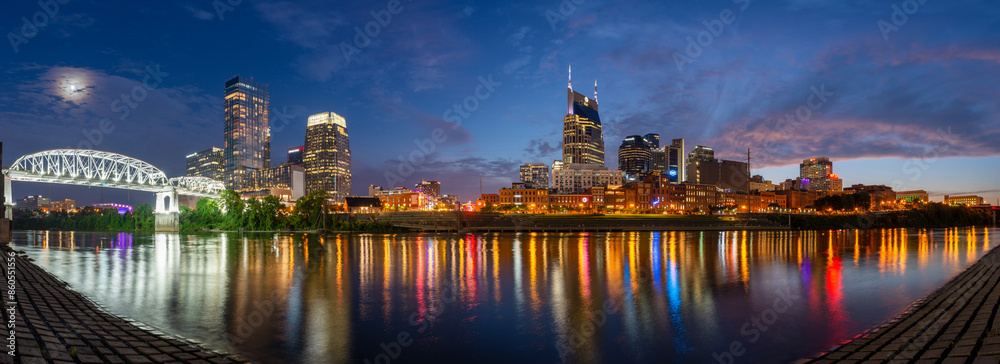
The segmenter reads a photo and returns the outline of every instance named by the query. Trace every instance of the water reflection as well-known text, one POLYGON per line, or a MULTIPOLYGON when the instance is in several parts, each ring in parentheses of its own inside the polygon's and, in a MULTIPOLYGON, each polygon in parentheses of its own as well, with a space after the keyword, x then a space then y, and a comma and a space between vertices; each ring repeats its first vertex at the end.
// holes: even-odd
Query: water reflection
POLYGON ((423 234, 322 236, 302 234, 114 234, 67 232, 18 232, 14 243, 59 277, 115 313, 216 348, 240 352, 264 362, 373 362, 394 357, 406 362, 438 360, 472 362, 618 362, 712 362, 717 355, 727 355, 731 343, 740 342, 745 349, 740 362, 790 361, 839 343, 892 316, 961 271, 988 250, 998 231, 988 228, 957 228, 938 230, 901 229, 865 231, 784 232, 649 232, 554 234, 533 233, 471 235, 423 234))

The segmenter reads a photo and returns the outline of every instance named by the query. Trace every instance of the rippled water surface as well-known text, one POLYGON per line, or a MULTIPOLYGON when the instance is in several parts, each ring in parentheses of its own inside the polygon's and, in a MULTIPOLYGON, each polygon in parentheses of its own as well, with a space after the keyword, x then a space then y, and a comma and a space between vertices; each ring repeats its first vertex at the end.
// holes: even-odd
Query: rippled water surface
POLYGON ((59 232, 15 232, 15 248, 111 312, 218 349, 242 353, 261 362, 420 363, 435 360, 476 363, 637 362, 761 363, 791 361, 827 348, 888 319, 964 270, 998 242, 998 231, 992 228, 803 232, 668 232, 456 235, 452 234, 339 235, 275 234, 183 234, 59 232))

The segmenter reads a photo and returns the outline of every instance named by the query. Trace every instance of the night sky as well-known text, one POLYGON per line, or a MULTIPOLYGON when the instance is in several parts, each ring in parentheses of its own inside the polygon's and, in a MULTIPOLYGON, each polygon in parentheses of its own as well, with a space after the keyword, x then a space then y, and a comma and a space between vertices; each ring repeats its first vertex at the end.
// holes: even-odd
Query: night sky
MULTIPOLYGON (((796 176, 801 159, 828 155, 846 186, 859 183, 892 185, 897 189, 925 189, 938 201, 945 194, 979 194, 995 204, 1000 196, 1000 109, 1000 5, 995 1, 867 1, 839 0, 596 1, 299 1, 295 2, 220 0, 102 3, 80 0, 64 0, 51 18, 36 1, 5 1, 0 21, 8 41, 0 51, 0 132, 6 166, 21 155, 48 149, 87 146, 140 158, 162 169, 170 178, 185 174, 185 155, 223 144, 223 83, 237 74, 270 84, 273 161, 284 161, 286 149, 303 145, 307 115, 331 110, 347 118, 353 156, 353 194, 366 195, 369 184, 410 186, 422 179, 442 181, 442 191, 469 201, 478 197, 480 175, 487 194, 517 180, 517 167, 524 162, 550 163, 561 156, 562 119, 566 111, 567 66, 572 65, 575 89, 589 96, 597 79, 608 166, 617 168, 617 148, 625 136, 655 132, 668 144, 670 139, 685 137, 689 150, 698 144, 714 147, 722 159, 744 159, 746 148, 753 148, 754 170, 776 183, 796 176), (40 22, 37 31, 25 26, 22 17, 40 22), (439 127, 439 142, 427 142, 439 127), (358 38, 355 27, 373 35, 358 38), (401 168, 399 158, 414 160, 401 168)), ((39 193, 91 203, 101 198, 85 188, 15 183, 15 198, 39 193)), ((104 202, 153 202, 143 194, 105 191, 104 202)))

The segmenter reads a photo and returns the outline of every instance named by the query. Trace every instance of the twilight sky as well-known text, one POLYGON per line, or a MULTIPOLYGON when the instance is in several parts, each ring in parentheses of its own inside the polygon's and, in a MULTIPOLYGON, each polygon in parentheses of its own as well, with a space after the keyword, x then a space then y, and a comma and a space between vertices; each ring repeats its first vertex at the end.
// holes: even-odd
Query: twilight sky
MULTIPOLYGON (((978 194, 997 204, 1000 175, 1000 5, 996 1, 724 0, 671 2, 574 0, 554 1, 299 1, 205 0, 101 3, 84 0, 52 0, 51 18, 36 1, 5 2, 0 21, 8 41, 0 51, 0 139, 4 142, 5 166, 21 155, 47 149, 86 146, 144 159, 165 171, 169 177, 184 175, 184 156, 223 143, 223 83, 237 73, 269 84, 272 110, 272 161, 284 161, 286 149, 303 144, 307 115, 331 110, 347 118, 353 155, 353 193, 365 195, 369 184, 410 186, 422 179, 443 181, 442 191, 471 201, 478 197, 480 174, 487 193, 515 182, 520 163, 560 160, 567 66, 572 64, 576 89, 587 95, 598 79, 608 167, 617 168, 617 148, 624 136, 656 132, 664 140, 685 137, 689 150, 696 145, 712 146, 723 159, 743 159, 746 148, 754 148, 754 171, 776 182, 796 176, 801 159, 828 155, 845 184, 886 184, 901 189, 926 189, 939 201, 942 194, 978 194), (23 17, 39 26, 25 27, 23 17), (430 142, 436 128, 440 142, 430 142)), ((15 183, 15 198, 39 193, 91 203, 100 199, 82 188, 15 183)), ((152 202, 141 194, 104 191, 105 202, 152 202)))

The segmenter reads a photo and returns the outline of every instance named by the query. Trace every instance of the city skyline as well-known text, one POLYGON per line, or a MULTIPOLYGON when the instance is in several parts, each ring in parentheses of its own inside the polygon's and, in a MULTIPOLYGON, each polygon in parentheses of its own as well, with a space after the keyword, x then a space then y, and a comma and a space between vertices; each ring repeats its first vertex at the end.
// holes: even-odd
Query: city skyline
MULTIPOLYGON (((987 25, 996 8, 929 3, 885 40, 876 23, 891 16, 892 4, 849 5, 820 1, 792 1, 779 4, 723 3, 693 6, 647 5, 645 17, 633 9, 589 2, 576 7, 571 15, 550 24, 547 11, 559 11, 558 3, 527 6, 531 11, 519 10, 516 4, 479 7, 408 3, 361 52, 345 60, 340 52, 342 41, 354 43, 354 27, 365 27, 378 4, 354 4, 334 9, 282 3, 247 3, 220 14, 204 4, 126 5, 101 15, 85 4, 65 4, 51 23, 9 55, 1 99, 10 107, 0 113, 7 150, 6 165, 22 154, 81 145, 144 159, 173 176, 185 175, 184 156, 223 144, 223 104, 218 85, 237 73, 271 85, 271 161, 285 161, 284 150, 302 145, 307 115, 333 110, 353 122, 353 194, 364 195, 369 184, 388 186, 386 172, 398 173, 403 180, 396 186, 410 186, 422 179, 442 181, 442 192, 475 201, 482 174, 486 192, 517 182, 519 165, 561 159, 561 92, 569 63, 589 80, 600 79, 606 156, 616 155, 618 142, 628 135, 659 134, 665 140, 684 138, 688 144, 713 147, 719 159, 741 160, 747 146, 754 149, 754 172, 776 182, 796 177, 801 159, 830 156, 845 184, 902 184, 898 190, 925 189, 938 201, 945 195, 976 194, 996 203, 998 171, 980 167, 998 165, 996 102, 997 86, 970 75, 995 70, 1000 56, 987 25), (258 51, 279 50, 261 59, 213 64, 188 56, 203 52, 230 52, 259 42, 258 51), (640 40, 631 24, 601 19, 627 15, 646 27, 669 10, 663 35, 640 40), (109 36, 128 23, 140 23, 163 36, 127 35, 124 40, 152 46, 122 49, 109 36), (414 141, 430 140, 437 128, 445 130, 444 139, 404 177, 397 159, 432 148, 414 141), (788 44, 766 43, 765 37, 785 32, 766 23, 780 14, 805 32, 781 37, 788 44), (706 29, 704 24, 724 24, 724 29, 709 46, 691 47, 689 41, 706 29), (190 30, 133 15, 156 10, 177 15, 190 30), (836 36, 808 30, 809 19, 841 24, 836 36), (740 15, 733 24, 714 23, 720 9, 735 9, 740 15), (930 24, 957 28, 962 36, 936 34, 930 24), (222 41, 254 27, 255 39, 222 41), (985 14, 980 17, 934 17, 951 11, 985 14), (329 25, 314 25, 316 18, 335 13, 329 25), (175 38, 206 34, 182 46, 175 38), (496 28, 479 36, 465 35, 484 26, 496 28), (780 60, 779 54, 792 57, 780 67, 766 64, 780 60), (62 50, 76 51, 80 56, 66 61, 62 50), (450 42, 428 43, 442 33, 450 42), (676 53, 692 61, 678 66, 676 53), (819 38, 818 46, 805 46, 811 37, 819 38), (694 58, 687 49, 703 48, 694 58), (768 52, 745 52, 759 46, 768 52), (813 112, 814 101, 826 98, 813 112), (495 49, 475 44, 498 44, 495 49)), ((41 194, 60 201, 67 187, 15 184, 16 197, 41 194)), ((39 10, 36 4, 17 4, 2 20, 11 25, 39 10)), ((607 168, 618 169, 616 158, 605 158, 607 168)), ((127 195, 109 192, 107 199, 127 195)))

